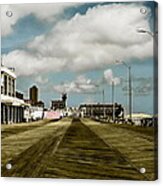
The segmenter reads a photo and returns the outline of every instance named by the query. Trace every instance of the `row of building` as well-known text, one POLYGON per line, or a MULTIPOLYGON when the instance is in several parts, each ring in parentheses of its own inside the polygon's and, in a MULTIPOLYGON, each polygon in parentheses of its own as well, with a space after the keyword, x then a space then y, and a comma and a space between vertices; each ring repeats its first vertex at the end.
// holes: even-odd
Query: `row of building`
POLYGON ((9 124, 22 122, 27 120, 31 119, 32 110, 40 108, 41 108, 42 111, 44 107, 44 103, 42 101, 38 101, 38 88, 35 86, 31 87, 29 91, 30 93, 30 98, 25 100, 23 94, 17 91, 16 88, 16 78, 15 69, 13 68, 8 68, 2 65, 1 68, 1 124, 9 124))
POLYGON ((107 122, 111 123, 110 122, 122 124, 131 124, 137 126, 143 126, 152 127, 157 126, 158 118, 157 116, 149 115, 151 114, 139 113, 132 113, 132 118, 131 120, 130 115, 125 115, 124 113, 124 109, 122 105, 117 103, 113 104, 109 104, 105 103, 106 104, 97 103, 94 103, 90 104, 81 104, 79 108, 79 113, 80 117, 85 117, 94 119, 100 121, 107 122))
POLYGON ((81 117, 90 117, 96 119, 101 119, 109 121, 113 120, 111 121, 119 120, 124 118, 124 109, 121 104, 115 103, 116 104, 100 103, 93 103, 91 104, 81 104, 79 108, 81 115, 81 117))
MULTIPOLYGON (((15 69, 13 68, 9 68, 2 65, 1 66, 1 124, 10 124, 14 123, 27 122, 32 120, 43 119, 44 117, 44 110, 46 111, 48 110, 43 107, 45 107, 44 102, 38 99, 39 91, 38 87, 36 85, 32 86, 29 90, 29 97, 28 99, 24 98, 24 95, 16 90, 16 78, 15 69)), ((67 106, 66 103, 67 98, 67 94, 62 94, 62 95, 61 99, 53 100, 51 101, 51 105, 50 110, 57 111, 61 111, 62 115, 64 115, 64 112, 67 106)))
POLYGON ((22 122, 23 120, 23 107, 26 106, 26 103, 21 99, 16 96, 20 94, 17 92, 16 91, 16 76, 13 68, 7 68, 3 66, 1 68, 1 123, 4 124, 15 123, 22 122))
MULTIPOLYGON (((25 99, 21 92, 16 91, 16 79, 15 70, 12 68, 8 68, 4 66, 1 66, 1 124, 7 124, 18 123, 26 121, 27 122, 31 120, 42 119, 44 118, 44 102, 38 99, 39 91, 38 87, 34 85, 29 90, 29 99, 25 99)), ((87 117, 98 120, 103 121, 110 121, 119 123, 120 122, 124 123, 130 119, 124 116, 124 109, 122 105, 117 103, 113 104, 103 103, 81 104, 78 109, 71 109, 67 108, 67 94, 63 92, 61 99, 53 100, 51 102, 50 111, 58 111, 53 113, 54 116, 59 113, 63 116, 65 116, 77 113, 79 117, 87 117)), ((136 114, 138 115, 133 115, 132 119, 132 123, 136 125, 145 126, 153 126, 156 121, 157 123, 157 117, 154 118, 151 116, 136 114)))

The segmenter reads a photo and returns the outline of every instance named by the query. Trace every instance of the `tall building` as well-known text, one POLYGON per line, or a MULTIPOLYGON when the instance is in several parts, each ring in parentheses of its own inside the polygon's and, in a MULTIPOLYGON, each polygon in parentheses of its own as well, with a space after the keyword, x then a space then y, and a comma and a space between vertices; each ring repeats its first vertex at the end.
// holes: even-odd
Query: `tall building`
POLYGON ((30 99, 32 103, 32 105, 36 105, 38 101, 38 89, 35 85, 33 86, 29 89, 30 99))
POLYGON ((3 66, 1 68, 1 94, 3 94, 7 96, 15 97, 16 94, 15 89, 16 80, 16 76, 14 72, 14 69, 10 69, 3 66))
POLYGON ((16 94, 16 76, 13 68, 8 68, 4 66, 1 66, 1 123, 4 124, 9 124, 22 122, 24 117, 24 108, 25 104, 24 102, 19 96, 17 97, 18 94, 16 94))
POLYGON ((51 109, 54 110, 62 110, 66 108, 66 106, 67 94, 65 93, 63 94, 62 95, 62 99, 60 100, 52 100, 51 105, 51 109))

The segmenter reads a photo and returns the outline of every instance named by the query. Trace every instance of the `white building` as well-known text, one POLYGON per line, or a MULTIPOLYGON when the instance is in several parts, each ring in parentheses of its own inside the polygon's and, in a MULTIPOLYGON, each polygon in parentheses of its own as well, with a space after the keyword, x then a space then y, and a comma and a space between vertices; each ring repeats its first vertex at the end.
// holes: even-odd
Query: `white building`
MULTIPOLYGON (((132 122, 133 122, 135 126, 154 126, 154 119, 152 115, 143 113, 132 113, 132 122)), ((127 114, 126 119, 128 119, 131 117, 128 115, 127 114)))
POLYGON ((1 66, 1 124, 9 124, 22 122, 24 117, 24 108, 25 104, 23 100, 22 99, 16 98, 16 76, 14 72, 14 69, 6 68, 8 67, 1 66))

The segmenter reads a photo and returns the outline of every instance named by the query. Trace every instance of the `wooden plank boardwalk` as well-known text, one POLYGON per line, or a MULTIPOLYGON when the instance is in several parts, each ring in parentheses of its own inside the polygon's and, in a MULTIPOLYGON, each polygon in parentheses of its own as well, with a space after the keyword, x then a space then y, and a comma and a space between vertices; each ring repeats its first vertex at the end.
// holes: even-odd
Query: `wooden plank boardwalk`
MULTIPOLYGON (((126 129, 110 125, 103 124, 87 119, 78 120, 78 119, 65 118, 57 122, 45 123, 35 127, 31 125, 32 129, 27 128, 27 130, 23 129, 21 132, 15 133, 10 132, 10 126, 2 127, 2 136, 5 131, 5 135, 2 139, 2 176, 6 177, 10 176, 17 177, 35 177, 58 178, 101 179, 118 179, 141 180, 152 180, 156 179, 154 165, 154 138, 151 136, 146 139, 146 135, 141 134, 134 131, 130 131, 126 129), (142 166, 147 169, 147 173, 141 174, 139 170, 142 166), (7 162, 12 164, 12 169, 7 171, 6 167, 7 162)), ((19 131, 16 128, 21 126, 17 126, 14 130, 19 131)))
POLYGON ((114 148, 118 150, 125 158, 134 167, 139 171, 142 167, 146 169, 146 174, 145 172, 144 177, 146 177, 146 180, 153 180, 157 179, 157 151, 156 136, 153 135, 155 135, 154 128, 150 128, 142 127, 141 128, 133 126, 126 126, 126 127, 119 125, 115 125, 101 124, 100 127, 100 131, 99 128, 99 122, 97 122, 87 119, 82 119, 83 123, 87 126, 95 133, 101 138, 102 138, 105 143, 112 146, 114 148))

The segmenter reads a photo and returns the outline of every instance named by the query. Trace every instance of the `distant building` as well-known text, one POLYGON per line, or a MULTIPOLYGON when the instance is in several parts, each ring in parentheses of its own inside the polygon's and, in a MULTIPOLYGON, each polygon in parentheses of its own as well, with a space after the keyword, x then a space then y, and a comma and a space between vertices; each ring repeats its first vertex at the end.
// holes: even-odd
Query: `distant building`
POLYGON ((39 93, 38 86, 37 88, 34 84, 34 86, 32 86, 29 90, 30 99, 26 99, 25 102, 31 104, 33 106, 40 107, 44 108, 44 102, 40 100, 39 102, 38 99, 38 91, 39 93))
POLYGON ((38 89, 35 85, 33 86, 29 89, 29 91, 30 99, 32 103, 32 105, 35 105, 38 101, 38 89))
POLYGON ((94 103, 90 104, 81 104, 79 108, 80 112, 82 117, 89 117, 98 119, 102 118, 115 120, 118 119, 123 119, 124 117, 124 109, 121 104, 119 104, 115 103, 114 105, 112 104, 95 103, 94 103))
POLYGON ((44 108, 45 105, 43 101, 38 101, 36 104, 36 106, 44 108))
POLYGON ((16 97, 23 100, 24 97, 23 93, 16 91, 16 97))
POLYGON ((30 105, 32 105, 32 100, 28 99, 24 99, 24 102, 30 105))
POLYGON ((4 124, 9 124, 22 122, 24 117, 24 108, 25 102, 19 98, 23 96, 19 94, 17 98, 16 93, 16 76, 13 68, 8 68, 4 66, 1 66, 1 123, 4 124))
MULTIPOLYGON (((132 116, 132 121, 134 125, 139 126, 143 126, 154 127, 157 123, 157 117, 153 117, 153 115, 142 113, 133 113, 132 116)), ((127 114, 126 119, 128 119, 131 117, 128 115, 127 114)))
POLYGON ((67 94, 62 94, 62 99, 60 100, 52 100, 51 103, 51 109, 54 110, 62 110, 66 108, 66 106, 67 94))

